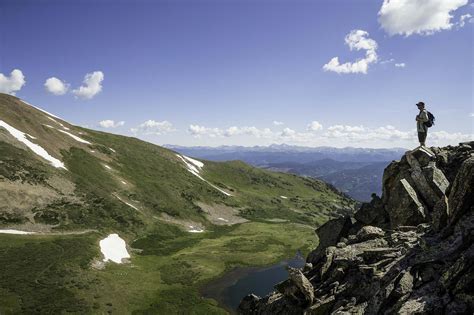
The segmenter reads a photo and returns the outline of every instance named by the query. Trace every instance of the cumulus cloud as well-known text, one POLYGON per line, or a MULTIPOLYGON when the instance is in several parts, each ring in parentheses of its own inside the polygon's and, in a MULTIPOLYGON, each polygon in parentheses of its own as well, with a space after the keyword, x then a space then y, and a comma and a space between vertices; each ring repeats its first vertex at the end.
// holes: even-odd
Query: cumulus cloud
POLYGON ((103 128, 115 128, 123 126, 125 123, 124 121, 120 121, 116 122, 113 120, 103 120, 99 122, 99 125, 103 128))
MULTIPOLYGON (((400 130, 393 126, 389 125, 378 127, 368 127, 361 125, 342 125, 337 124, 328 127, 324 130, 319 122, 312 121, 303 132, 287 127, 279 131, 266 128, 232 126, 228 128, 212 128, 199 125, 189 125, 188 132, 196 138, 210 137, 208 138, 228 138, 240 136, 245 136, 257 139, 261 139, 259 143, 283 143, 303 145, 312 145, 350 146, 383 147, 408 146, 417 144, 417 137, 415 129, 409 130, 400 130)), ((444 131, 435 131, 429 133, 429 141, 430 145, 441 145, 454 144, 474 138, 474 134, 452 133, 444 131)), ((245 142, 252 141, 248 137, 245 142)))
POLYGON ((383 4, 378 13, 378 20, 382 28, 390 35, 402 35, 409 36, 413 34, 430 35, 443 30, 450 30, 454 25, 451 21, 453 18, 452 12, 467 4, 469 0, 384 0, 383 4))
POLYGON ((171 132, 176 131, 173 126, 171 122, 167 121, 162 121, 148 120, 134 128, 131 128, 131 130, 134 134, 149 135, 163 135, 171 132))
POLYGON ((188 132, 192 135, 196 137, 207 136, 213 137, 217 137, 222 136, 223 132, 218 128, 211 128, 203 126, 191 124, 188 129, 188 132))
POLYGON ((25 77, 22 72, 22 71, 18 69, 14 69, 10 74, 10 76, 6 76, 2 73, 0 73, 0 93, 4 93, 14 95, 18 91, 26 84, 25 77))
POLYGON ((338 57, 333 57, 328 63, 323 66, 324 71, 330 71, 338 73, 361 73, 366 74, 370 64, 377 62, 378 57, 376 51, 378 46, 375 40, 371 39, 368 32, 361 30, 352 30, 345 38, 345 44, 349 46, 350 50, 365 50, 365 57, 352 62, 348 62, 341 64, 338 57))
POLYGON ((395 63, 395 67, 401 68, 405 68, 406 66, 406 64, 404 63, 395 63))
POLYGON ((278 121, 273 121, 273 125, 278 126, 284 125, 284 122, 278 121))
POLYGON ((55 95, 62 95, 66 94, 69 89, 70 85, 66 83, 55 77, 50 77, 52 78, 49 78, 45 81, 44 86, 48 92, 49 92, 55 95))
POLYGON ((72 91, 75 96, 82 99, 90 99, 102 91, 102 82, 104 79, 104 75, 102 71, 95 71, 86 75, 83 81, 83 85, 76 89, 72 91))
POLYGON ((317 121, 313 121, 307 126, 307 130, 312 131, 318 131, 323 129, 323 128, 322 124, 317 121))

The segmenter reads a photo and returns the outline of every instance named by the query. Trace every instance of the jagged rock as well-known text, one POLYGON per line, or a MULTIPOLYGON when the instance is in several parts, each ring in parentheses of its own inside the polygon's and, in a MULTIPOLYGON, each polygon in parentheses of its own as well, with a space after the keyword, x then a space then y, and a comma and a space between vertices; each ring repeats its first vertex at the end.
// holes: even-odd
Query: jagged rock
POLYGON ((388 217, 384 209, 383 204, 381 198, 374 194, 370 203, 366 203, 362 204, 359 210, 354 214, 354 218, 361 223, 367 225, 373 224, 378 225, 382 225, 388 221, 388 217))
POLYGON ((380 228, 372 226, 365 226, 361 229, 360 229, 356 236, 358 241, 361 242, 371 239, 385 236, 385 232, 380 228))
POLYGON ((417 160, 421 167, 427 166, 430 162, 435 160, 435 154, 429 149, 425 147, 418 147, 418 148, 412 151, 407 152, 417 160))
POLYGON ((449 210, 448 199, 446 196, 443 196, 436 204, 434 208, 433 207, 432 218, 432 226, 435 231, 438 231, 445 227, 448 221, 449 214, 449 210))
POLYGON ((382 196, 369 204, 363 205, 355 215, 356 223, 345 217, 331 221, 320 227, 317 232, 323 243, 307 258, 314 263, 311 269, 306 268, 300 277, 309 281, 314 291, 312 306, 300 302, 310 300, 291 279, 284 283, 291 294, 270 293, 267 297, 252 301, 252 309, 243 314, 445 314, 474 314, 473 284, 474 280, 474 166, 474 142, 457 147, 419 149, 409 152, 399 161, 392 162, 384 171, 382 196), (387 213, 389 221, 379 220, 381 214, 387 213))
POLYGON ((443 172, 434 165, 430 165, 424 168, 423 169, 423 173, 429 184, 433 190, 436 195, 440 198, 444 197, 447 189, 449 185, 449 182, 445 176, 443 172))
POLYGON ((390 223, 392 228, 395 228, 400 225, 406 225, 422 223, 426 220, 425 208, 418 198, 416 192, 406 179, 401 179, 392 192, 392 197, 387 206, 391 210, 388 211, 390 218, 390 223))
POLYGON ((449 203, 450 207, 451 215, 449 219, 449 224, 452 225, 458 221, 461 216, 469 211, 473 211, 474 207, 474 157, 471 157, 464 162, 459 170, 457 175, 454 181, 449 198, 449 203))
POLYGON ((331 220, 327 222, 321 226, 315 231, 318 236, 319 240, 319 244, 317 249, 309 254, 307 261, 308 262, 315 264, 317 263, 324 253, 324 249, 330 246, 336 245, 340 238, 347 235, 347 233, 352 225, 350 217, 342 217, 337 219, 331 220))
POLYGON ((314 299, 314 289, 312 285, 299 269, 288 267, 289 277, 289 278, 296 286, 305 298, 305 302, 311 305, 314 299))

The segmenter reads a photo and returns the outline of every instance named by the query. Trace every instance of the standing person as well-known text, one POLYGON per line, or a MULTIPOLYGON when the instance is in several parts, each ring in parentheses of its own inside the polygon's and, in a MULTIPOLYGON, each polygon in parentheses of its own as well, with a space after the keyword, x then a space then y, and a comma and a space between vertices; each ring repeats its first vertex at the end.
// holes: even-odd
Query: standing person
POLYGON ((425 146, 425 142, 427 137, 428 128, 425 123, 429 121, 428 113, 423 102, 419 101, 416 105, 419 109, 419 113, 416 117, 417 127, 418 137, 420 144, 420 146, 425 146))

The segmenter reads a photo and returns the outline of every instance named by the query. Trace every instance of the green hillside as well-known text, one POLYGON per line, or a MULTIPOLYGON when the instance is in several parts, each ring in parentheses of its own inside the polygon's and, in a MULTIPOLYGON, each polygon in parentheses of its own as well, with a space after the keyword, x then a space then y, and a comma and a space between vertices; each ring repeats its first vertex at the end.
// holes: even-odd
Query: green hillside
POLYGON ((12 229, 36 233, 29 235, 0 234, 0 276, 0 313, 57 313, 61 311, 84 313, 159 313, 180 310, 203 314, 224 312, 214 301, 200 298, 198 288, 211 279, 236 265, 266 265, 290 256, 298 249, 306 250, 313 247, 313 229, 338 211, 350 211, 354 203, 323 182, 254 168, 238 161, 222 163, 192 160, 167 149, 133 138, 105 133, 74 126, 61 119, 37 109, 13 96, 0 94, 0 230, 12 229), (126 242, 131 256, 129 264, 101 263, 103 257, 98 244, 108 233, 118 233, 126 242))

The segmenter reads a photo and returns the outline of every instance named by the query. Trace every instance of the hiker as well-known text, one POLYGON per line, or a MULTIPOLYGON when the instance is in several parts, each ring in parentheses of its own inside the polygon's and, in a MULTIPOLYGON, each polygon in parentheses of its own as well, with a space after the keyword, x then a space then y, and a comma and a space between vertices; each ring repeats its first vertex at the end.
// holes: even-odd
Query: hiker
POLYGON ((425 146, 426 136, 427 138, 428 126, 425 124, 430 121, 429 120, 428 113, 426 109, 425 110, 425 106, 424 102, 419 102, 415 105, 419 108, 419 113, 416 117, 417 125, 418 138, 420 143, 420 146, 425 146))

